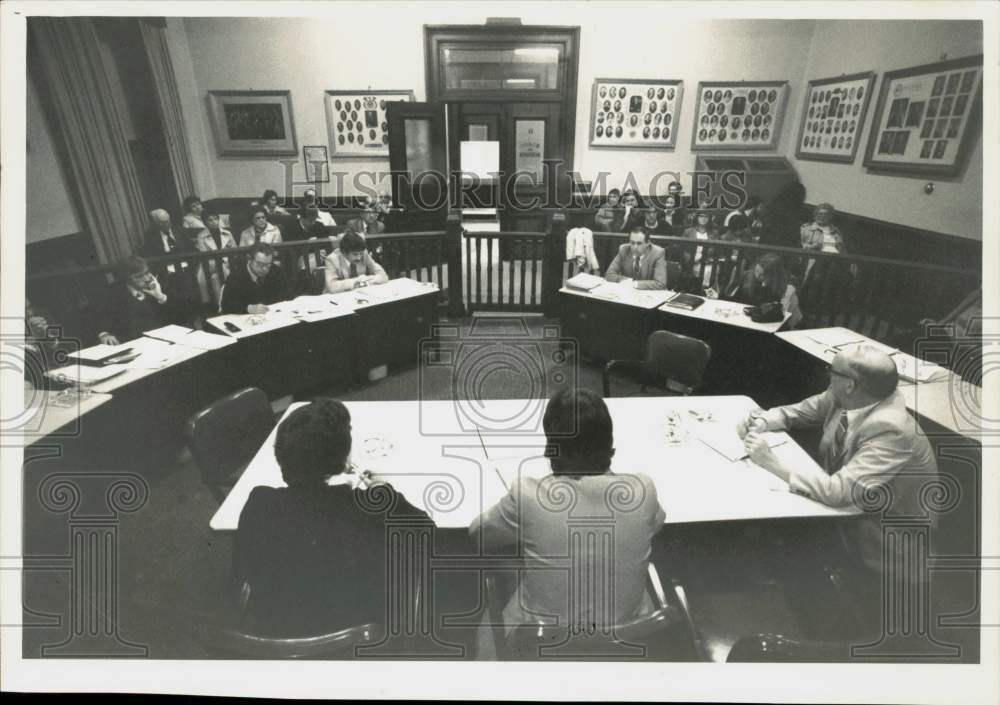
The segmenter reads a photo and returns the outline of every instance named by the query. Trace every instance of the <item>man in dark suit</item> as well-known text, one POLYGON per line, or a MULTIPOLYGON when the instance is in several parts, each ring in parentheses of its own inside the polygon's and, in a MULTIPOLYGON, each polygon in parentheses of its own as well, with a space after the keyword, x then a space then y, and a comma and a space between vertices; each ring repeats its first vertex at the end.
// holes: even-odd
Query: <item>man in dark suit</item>
POLYGON ((235 268, 226 281, 222 292, 220 308, 223 313, 236 314, 252 314, 261 315, 267 312, 268 305, 287 300, 290 293, 286 277, 279 266, 275 264, 275 250, 267 243, 259 243, 250 250, 246 264, 235 268))
POLYGON ((379 234, 385 232, 385 224, 378 220, 378 211, 373 204, 369 204, 365 208, 360 217, 349 220, 346 226, 346 230, 351 230, 362 235, 379 234))
POLYGON ((144 259, 132 256, 125 258, 118 263, 117 282, 111 286, 109 298, 105 307, 105 319, 102 330, 97 334, 100 342, 111 345, 137 338, 145 332, 171 323, 190 326, 196 315, 196 302, 175 286, 173 278, 158 279, 149 269, 144 259))
MULTIPOLYGON (((173 230, 168 212, 162 209, 156 209, 150 212, 151 224, 144 236, 142 254, 146 257, 151 257, 192 251, 193 247, 184 236, 175 234, 173 230)), ((182 268, 186 266, 186 262, 181 264, 182 268)))
POLYGON ((633 228, 629 235, 629 242, 621 246, 615 258, 605 274, 605 279, 612 282, 630 282, 637 289, 666 289, 668 285, 666 254, 664 249, 649 242, 649 235, 641 225, 633 228))

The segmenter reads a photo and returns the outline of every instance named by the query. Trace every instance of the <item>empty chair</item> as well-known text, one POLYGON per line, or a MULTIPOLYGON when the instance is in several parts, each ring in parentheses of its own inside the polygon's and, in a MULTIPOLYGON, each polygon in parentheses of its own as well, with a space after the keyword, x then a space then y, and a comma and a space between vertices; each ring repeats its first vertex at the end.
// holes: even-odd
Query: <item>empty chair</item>
POLYGON ((213 403, 192 416, 187 423, 185 430, 191 452, 200 470, 204 484, 208 486, 217 501, 222 502, 242 470, 260 448, 275 425, 274 417, 267 395, 259 388, 244 388, 213 403))
POLYGON ((610 382, 613 373, 626 372, 638 377, 641 390, 644 394, 648 386, 664 389, 669 393, 692 394, 700 385, 711 354, 711 348, 702 340, 662 330, 652 332, 647 340, 645 360, 611 360, 605 366, 602 379, 604 397, 611 397, 610 382))

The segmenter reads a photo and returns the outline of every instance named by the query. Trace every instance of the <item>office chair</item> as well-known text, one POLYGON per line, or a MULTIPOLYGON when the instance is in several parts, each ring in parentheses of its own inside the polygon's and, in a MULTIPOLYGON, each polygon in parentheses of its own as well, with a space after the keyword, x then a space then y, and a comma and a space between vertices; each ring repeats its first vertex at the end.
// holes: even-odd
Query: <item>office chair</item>
POLYGON ((647 386, 659 387, 671 393, 690 395, 700 386, 704 372, 711 355, 711 348, 704 341, 663 330, 652 332, 647 340, 645 360, 611 360, 605 366, 602 377, 604 397, 611 397, 610 383, 612 372, 627 371, 639 377, 641 393, 645 393, 647 386))
POLYGON ((201 472, 203 482, 210 490, 218 502, 223 502, 227 491, 267 438, 276 423, 267 395, 259 388, 245 388, 214 402, 191 417, 185 427, 185 432, 192 455, 201 472))
POLYGON ((591 633, 568 633, 566 625, 548 624, 540 620, 535 623, 515 626, 507 633, 502 613, 505 601, 501 595, 494 575, 486 577, 486 597, 497 656, 502 660, 530 660, 545 659, 547 649, 551 649, 550 658, 629 657, 640 658, 648 654, 669 660, 686 660, 707 661, 700 634, 691 617, 683 589, 674 583, 674 604, 669 603, 655 567, 650 563, 648 567, 646 588, 655 608, 648 614, 607 627, 593 624, 591 633), (563 646, 568 647, 563 654, 558 653, 563 646), (576 649, 572 641, 578 641, 576 649), (616 654, 615 646, 621 649, 616 654))
POLYGON ((350 658, 354 656, 353 650, 357 647, 377 643, 385 632, 384 628, 374 623, 366 623, 332 632, 302 637, 284 638, 258 635, 238 630, 222 630, 213 636, 210 646, 212 651, 235 657, 266 659, 303 659, 328 657, 341 658, 350 658))
POLYGON ((780 634, 761 633, 755 635, 742 637, 733 645, 727 657, 727 663, 746 662, 760 663, 765 662, 830 663, 842 663, 851 661, 851 641, 817 641, 793 639, 780 634))

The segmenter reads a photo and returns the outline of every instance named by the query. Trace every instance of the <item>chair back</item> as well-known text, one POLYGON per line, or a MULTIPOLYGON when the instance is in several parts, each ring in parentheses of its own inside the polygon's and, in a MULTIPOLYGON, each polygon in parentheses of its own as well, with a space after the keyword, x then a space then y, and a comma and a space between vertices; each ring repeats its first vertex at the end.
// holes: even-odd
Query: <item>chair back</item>
POLYGON ((245 388, 214 402, 194 415, 186 423, 186 434, 191 453, 201 472, 203 481, 212 491, 217 500, 221 502, 224 497, 223 488, 233 485, 236 471, 246 465, 265 441, 275 424, 273 413, 267 395, 259 388, 245 388))
POLYGON ((672 260, 668 260, 666 264, 667 268, 667 288, 676 290, 676 287, 680 285, 682 274, 682 268, 679 262, 672 260))
POLYGON ((312 270, 311 275, 310 294, 317 295, 322 294, 325 290, 326 282, 325 278, 326 272, 326 267, 318 267, 312 270))
POLYGON ((660 383, 672 381, 682 385, 684 393, 689 394, 699 387, 711 355, 711 348, 704 341, 664 330, 653 331, 647 341, 646 357, 643 363, 643 374, 648 380, 660 383))
POLYGON ((224 630, 213 635, 212 650, 226 655, 262 659, 303 659, 336 656, 340 658, 351 658, 354 654, 354 649, 360 646, 372 644, 383 637, 385 630, 382 626, 372 623, 367 623, 328 633, 304 637, 284 638, 263 636, 236 630, 224 630))

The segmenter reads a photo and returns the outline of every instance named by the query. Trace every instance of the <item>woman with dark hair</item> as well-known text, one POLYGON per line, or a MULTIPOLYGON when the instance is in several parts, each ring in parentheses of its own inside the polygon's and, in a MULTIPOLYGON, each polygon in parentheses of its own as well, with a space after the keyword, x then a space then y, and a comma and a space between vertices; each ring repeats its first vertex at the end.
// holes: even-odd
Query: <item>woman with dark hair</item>
POLYGON ((789 283, 789 278, 781 259, 777 254, 770 253, 761 257, 752 268, 746 271, 738 285, 728 296, 730 300, 754 306, 759 306, 766 303, 780 302, 785 312, 791 314, 786 324, 791 329, 801 321, 802 316, 795 287, 789 283))
POLYGON ((806 188, 798 181, 791 181, 770 202, 762 206, 761 219, 761 244, 800 248, 800 233, 801 227, 808 219, 804 206, 806 194, 806 188))
MULTIPOLYGON (((517 588, 503 609, 503 622, 508 632, 516 625, 537 622, 540 618, 557 619, 558 625, 593 633, 595 626, 599 633, 616 623, 635 618, 653 608, 644 590, 653 537, 666 519, 651 478, 641 474, 620 474, 610 471, 614 450, 612 418, 604 401, 591 390, 567 388, 556 393, 549 401, 542 419, 551 474, 539 477, 536 472, 522 472, 501 501, 474 521, 469 532, 489 553, 516 547, 524 562, 517 588), (600 517, 603 536, 596 546, 574 535, 571 517, 600 517), (586 576, 602 576, 589 599, 580 601, 571 588, 586 576), (630 501, 615 501, 626 496, 630 501)), ((480 646, 488 653, 491 645, 484 628, 480 635, 480 646)), ((594 531, 592 524, 585 531, 594 531)))
POLYGON ((183 202, 183 208, 184 214, 182 222, 182 227, 192 229, 196 228, 200 230, 205 228, 202 216, 204 208, 201 199, 197 196, 192 195, 185 198, 183 202))
POLYGON ((282 207, 278 205, 279 198, 277 192, 272 189, 266 189, 263 194, 260 201, 260 206, 264 208, 269 218, 275 216, 286 216, 290 215, 288 211, 282 207))
POLYGON ((251 226, 242 231, 240 238, 240 246, 248 246, 259 243, 274 244, 283 242, 280 227, 268 221, 268 213, 265 207, 257 206, 251 209, 251 226))
POLYGON ((291 637, 324 633, 367 622, 386 624, 389 601, 386 570, 388 550, 385 521, 405 519, 407 524, 430 525, 428 517, 383 482, 366 487, 364 480, 353 488, 348 482, 330 483, 351 468, 351 417, 344 403, 330 399, 319 399, 292 411, 277 429, 273 450, 286 487, 254 487, 240 515, 234 553, 234 578, 243 595, 249 592, 246 613, 256 634, 291 637))

